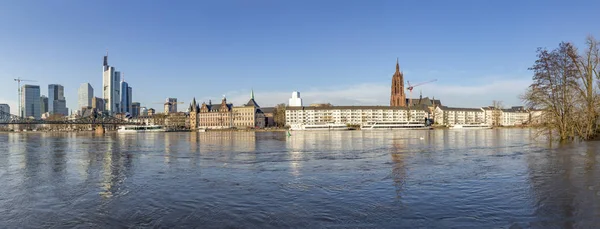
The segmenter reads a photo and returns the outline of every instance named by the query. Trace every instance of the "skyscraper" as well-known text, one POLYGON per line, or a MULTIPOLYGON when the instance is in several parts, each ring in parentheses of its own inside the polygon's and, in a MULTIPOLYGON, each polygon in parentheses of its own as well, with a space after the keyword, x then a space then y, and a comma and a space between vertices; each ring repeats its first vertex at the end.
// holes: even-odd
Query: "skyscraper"
POLYGON ((51 114, 60 114, 65 116, 69 115, 68 110, 66 106, 66 100, 64 96, 64 88, 62 85, 56 84, 50 84, 48 87, 48 96, 49 100, 48 105, 48 112, 51 114))
POLYGON ((178 112, 177 111, 177 98, 167 98, 167 99, 164 105, 165 114, 174 113, 178 112))
POLYGON ((295 91, 292 93, 292 97, 289 100, 288 106, 293 107, 301 107, 302 105, 302 99, 300 97, 300 92, 295 91))
POLYGON ((108 65, 107 60, 108 54, 104 56, 103 71, 103 95, 104 101, 106 105, 106 109, 104 109, 110 113, 108 114, 114 114, 120 112, 120 101, 121 103, 120 94, 120 72, 116 71, 114 67, 108 65))
POLYGON ((10 114, 10 106, 7 104, 0 104, 0 111, 6 114, 10 114))
POLYGON ((95 96, 92 100, 92 105, 91 107, 97 111, 101 112, 105 111, 105 103, 104 99, 96 97, 95 96))
POLYGON ((41 112, 42 114, 47 113, 49 108, 48 105, 48 97, 47 97, 44 95, 43 94, 40 98, 41 112))
POLYGON ((406 106, 406 97, 404 89, 404 83, 403 74, 400 70, 398 61, 397 59, 396 70, 396 71, 393 76, 392 81, 391 89, 390 106, 406 106))
POLYGON ((121 91, 120 98, 121 108, 120 112, 125 113, 130 112, 129 96, 129 88, 128 83, 123 80, 121 82, 121 86, 120 93, 121 91))
POLYGON ((133 104, 132 103, 132 87, 128 87, 127 100, 128 110, 130 113, 133 112, 132 109, 133 104))
POLYGON ((132 105, 131 113, 132 117, 136 117, 140 116, 140 103, 138 102, 133 102, 132 105))
POLYGON ((92 86, 88 83, 82 83, 78 91, 78 109, 80 109, 84 107, 92 107, 92 100, 94 97, 94 92, 92 86))
POLYGON ((22 92, 21 97, 21 112, 20 116, 28 118, 32 117, 35 119, 41 119, 40 94, 40 87, 37 85, 23 85, 21 89, 22 92))

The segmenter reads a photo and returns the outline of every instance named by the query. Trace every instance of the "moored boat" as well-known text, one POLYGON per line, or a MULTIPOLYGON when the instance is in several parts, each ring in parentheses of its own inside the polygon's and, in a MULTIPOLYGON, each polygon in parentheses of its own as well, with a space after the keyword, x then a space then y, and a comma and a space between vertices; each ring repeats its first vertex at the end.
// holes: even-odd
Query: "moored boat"
POLYGON ((479 123, 477 124, 457 124, 450 126, 450 129, 490 129, 493 127, 489 125, 484 123, 479 123))
POLYGON ((433 127, 429 126, 422 122, 398 122, 388 121, 386 122, 383 121, 379 122, 368 122, 365 124, 361 125, 361 130, 389 130, 394 129, 415 130, 426 130, 433 129, 433 127))
POLYGON ((130 133, 149 132, 164 132, 166 131, 164 127, 159 125, 137 125, 133 126, 120 126, 117 132, 122 133, 130 133))
POLYGON ((327 124, 294 124, 290 126, 290 130, 348 130, 349 128, 347 125, 343 124, 325 123, 327 124))

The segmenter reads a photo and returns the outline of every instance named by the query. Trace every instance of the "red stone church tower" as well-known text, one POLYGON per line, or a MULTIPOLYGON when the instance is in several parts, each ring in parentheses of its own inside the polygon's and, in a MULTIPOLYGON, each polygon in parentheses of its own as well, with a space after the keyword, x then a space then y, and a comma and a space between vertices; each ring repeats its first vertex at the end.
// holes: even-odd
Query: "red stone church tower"
POLYGON ((391 89, 390 106, 406 106, 406 97, 404 89, 404 83, 403 74, 400 70, 398 61, 397 59, 396 70, 396 71, 393 76, 392 81, 391 89))

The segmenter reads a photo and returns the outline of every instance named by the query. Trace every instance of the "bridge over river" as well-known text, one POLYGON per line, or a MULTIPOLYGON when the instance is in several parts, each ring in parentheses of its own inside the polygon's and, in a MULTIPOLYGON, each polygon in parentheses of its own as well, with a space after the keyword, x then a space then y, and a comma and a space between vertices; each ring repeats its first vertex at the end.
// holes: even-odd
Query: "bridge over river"
POLYGON ((1 111, 0 112, 0 126, 7 126, 11 129, 37 129, 37 127, 43 126, 47 127, 61 125, 69 127, 77 126, 81 127, 85 125, 86 129, 102 129, 103 132, 106 127, 111 129, 123 125, 143 125, 144 123, 129 120, 125 120, 114 117, 104 113, 97 112, 93 112, 86 116, 74 119, 71 119, 66 117, 59 119, 45 120, 29 118, 25 118, 1 111))

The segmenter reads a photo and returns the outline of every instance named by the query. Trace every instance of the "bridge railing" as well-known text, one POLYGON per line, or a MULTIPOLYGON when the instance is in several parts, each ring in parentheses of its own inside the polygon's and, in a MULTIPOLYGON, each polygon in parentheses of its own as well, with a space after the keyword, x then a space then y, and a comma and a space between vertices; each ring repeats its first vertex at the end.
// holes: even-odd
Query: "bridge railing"
POLYGON ((21 117, 4 112, 0 110, 0 125, 11 124, 82 124, 113 125, 141 125, 144 123, 133 121, 120 119, 107 114, 98 112, 94 112, 89 115, 79 118, 75 119, 71 119, 65 118, 61 120, 42 120, 26 118, 21 117))

